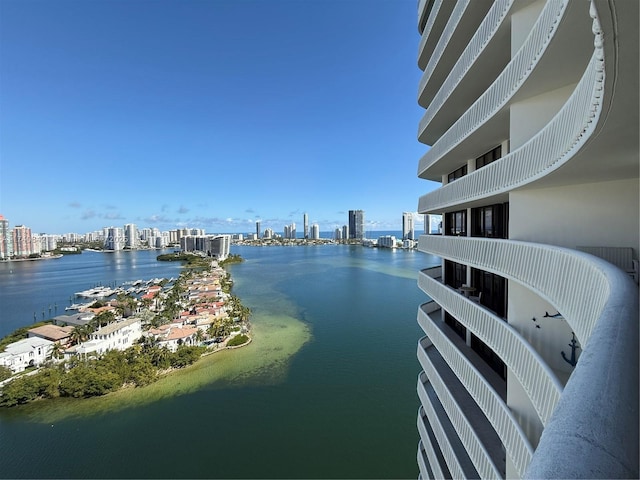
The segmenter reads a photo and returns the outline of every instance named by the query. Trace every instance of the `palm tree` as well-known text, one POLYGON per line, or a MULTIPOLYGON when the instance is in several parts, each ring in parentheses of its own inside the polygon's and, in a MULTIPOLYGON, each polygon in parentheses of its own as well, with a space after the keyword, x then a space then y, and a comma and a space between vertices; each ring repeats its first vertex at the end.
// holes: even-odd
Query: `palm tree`
POLYGON ((141 301, 143 307, 148 309, 148 308, 152 305, 153 301, 152 299, 148 297, 144 297, 141 301))
POLYGON ((71 333, 71 339, 74 344, 78 344, 84 342, 88 337, 88 325, 77 325, 71 333))
POLYGON ((116 319, 114 313, 110 311, 104 311, 95 316, 92 320, 97 322, 98 328, 100 328, 109 324, 110 323, 114 322, 116 319))
POLYGON ((59 359, 63 357, 63 353, 64 349, 60 343, 56 342, 55 342, 52 347, 51 354, 53 359, 59 359))

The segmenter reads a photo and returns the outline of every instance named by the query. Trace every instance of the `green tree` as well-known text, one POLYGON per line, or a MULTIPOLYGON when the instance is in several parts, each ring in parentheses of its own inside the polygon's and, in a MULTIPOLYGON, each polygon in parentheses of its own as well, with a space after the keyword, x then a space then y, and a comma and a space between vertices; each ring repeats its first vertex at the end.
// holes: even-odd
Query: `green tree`
POLYGON ((110 371, 104 366, 99 364, 95 361, 87 361, 79 364, 62 377, 60 385, 60 395, 77 398, 97 396, 103 395, 120 387, 122 383, 118 374, 110 371))
POLYGON ((53 359, 59 359, 63 357, 64 355, 64 348, 60 343, 56 342, 55 342, 52 347, 51 354, 53 359))
POLYGON ((165 347, 161 348, 157 346, 153 346, 149 351, 148 355, 150 359, 151 364, 160 369, 168 369, 171 365, 171 361, 172 353, 165 347))
POLYGON ((137 307, 138 303, 135 297, 130 294, 121 293, 117 295, 117 301, 116 310, 119 315, 125 317, 132 315, 135 311, 137 307))
POLYGON ((190 365, 199 359, 202 354, 206 349, 203 347, 188 346, 182 345, 173 354, 171 358, 171 366, 175 368, 182 368, 186 366, 190 365))
POLYGON ((156 380, 157 370, 152 364, 149 358, 142 356, 138 356, 130 365, 130 369, 127 381, 133 383, 137 386, 143 386, 151 383, 156 380))
POLYGON ((89 330, 88 325, 77 325, 72 331, 70 336, 73 343, 78 344, 86 341, 89 335, 89 330))
POLYGON ((97 328, 101 328, 117 320, 116 319, 115 314, 111 311, 104 311, 96 315, 91 321, 97 323, 97 328))
POLYGON ((11 369, 5 366, 0 366, 0 382, 9 378, 13 375, 11 369))
POLYGON ((211 337, 224 337, 228 336, 231 332, 232 325, 232 321, 228 318, 218 319, 211 324, 207 332, 211 337))

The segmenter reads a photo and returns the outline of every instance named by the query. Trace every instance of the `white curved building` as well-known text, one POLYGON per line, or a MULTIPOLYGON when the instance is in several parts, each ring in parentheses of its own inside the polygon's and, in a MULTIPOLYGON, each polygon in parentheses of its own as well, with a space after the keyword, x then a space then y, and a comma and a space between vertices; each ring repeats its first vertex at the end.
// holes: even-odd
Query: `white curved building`
POLYGON ((419 67, 424 71, 418 87, 418 104, 426 109, 418 128, 418 141, 431 146, 419 161, 418 177, 442 184, 419 199, 420 214, 443 214, 442 235, 421 235, 418 249, 442 257, 442 265, 421 271, 418 284, 428 297, 418 310, 418 322, 426 334, 418 343, 418 359, 422 367, 417 386, 420 403, 417 422, 420 438, 417 457, 421 478, 591 478, 638 477, 638 261, 639 256, 638 61, 638 2, 634 0, 424 0, 418 1, 419 67))

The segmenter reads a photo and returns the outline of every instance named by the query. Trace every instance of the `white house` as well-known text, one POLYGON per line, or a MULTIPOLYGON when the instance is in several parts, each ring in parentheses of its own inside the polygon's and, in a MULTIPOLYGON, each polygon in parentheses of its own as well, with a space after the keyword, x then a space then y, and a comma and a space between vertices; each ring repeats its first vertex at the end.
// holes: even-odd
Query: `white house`
POLYGON ((38 366, 45 362, 50 355, 54 342, 40 338, 34 337, 21 340, 8 345, 3 353, 0 353, 0 366, 9 367, 14 374, 23 371, 28 367, 33 366, 38 366))
POLYGON ((75 352, 84 354, 95 353, 101 354, 111 349, 125 350, 133 345, 136 340, 142 336, 141 320, 131 316, 130 318, 117 322, 112 323, 92 333, 89 341, 84 342, 76 347, 75 352))

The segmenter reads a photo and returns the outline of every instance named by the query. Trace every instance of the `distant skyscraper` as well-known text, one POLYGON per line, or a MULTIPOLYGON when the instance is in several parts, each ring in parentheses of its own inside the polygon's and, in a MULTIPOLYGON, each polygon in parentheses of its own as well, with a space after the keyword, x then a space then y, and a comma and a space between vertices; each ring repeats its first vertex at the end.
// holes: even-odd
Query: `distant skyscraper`
POLYGON ((138 235, 137 226, 134 224, 127 224, 124 226, 125 244, 125 248, 134 249, 138 247, 138 235))
POLYGON ((403 212, 402 217, 402 240, 410 239, 408 240, 414 240, 415 236, 414 217, 412 212, 403 212))
POLYGON ((116 227, 109 227, 105 229, 107 231, 104 242, 104 248, 107 250, 113 250, 115 251, 123 249, 125 243, 124 240, 124 232, 122 228, 116 227))
POLYGON ((256 234, 258 239, 262 238, 261 237, 261 221, 259 220, 257 221, 256 222, 256 234))
POLYGON ((304 237, 305 239, 309 238, 309 231, 308 214, 304 212, 303 221, 304 237))
POLYGON ((19 257, 25 257, 31 255, 32 251, 32 237, 31 229, 23 225, 19 225, 14 228, 12 233, 13 241, 13 255, 19 257))
POLYGON ((362 240, 364 237, 364 210, 349 210, 349 239, 353 239, 362 240))
POLYGON ((291 223, 293 224, 287 225, 284 228, 284 238, 287 239, 295 239, 296 237, 296 227, 295 223, 291 223))
POLYGON ((319 225, 316 223, 314 223, 311 227, 311 238, 315 240, 319 239, 320 237, 319 225))
POLYGON ((9 227, 9 222, 4 216, 0 215, 0 258, 4 259, 10 257, 12 253, 12 248, 10 248, 11 243, 11 233, 9 227))
POLYGON ((334 239, 337 240, 342 240, 342 231, 340 228, 336 228, 334 232, 334 239))
POLYGON ((348 225, 343 225, 342 230, 342 239, 347 240, 349 239, 349 229, 348 225))

